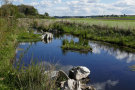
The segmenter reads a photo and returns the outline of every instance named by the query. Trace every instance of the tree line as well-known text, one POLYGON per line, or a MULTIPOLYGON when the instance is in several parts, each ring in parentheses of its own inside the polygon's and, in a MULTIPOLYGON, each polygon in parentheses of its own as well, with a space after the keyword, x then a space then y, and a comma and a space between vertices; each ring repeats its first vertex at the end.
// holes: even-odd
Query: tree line
POLYGON ((46 11, 44 15, 38 13, 38 10, 32 6, 28 5, 22 5, 24 4, 20 5, 14 5, 11 3, 7 3, 3 5, 0 7, 0 16, 3 17, 9 17, 22 18, 29 17, 44 18, 49 18, 49 15, 46 11))

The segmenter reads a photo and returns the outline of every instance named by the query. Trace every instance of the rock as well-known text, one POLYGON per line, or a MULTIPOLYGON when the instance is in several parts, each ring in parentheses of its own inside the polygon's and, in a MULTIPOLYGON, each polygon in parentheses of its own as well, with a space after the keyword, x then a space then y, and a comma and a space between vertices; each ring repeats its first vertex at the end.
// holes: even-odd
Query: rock
POLYGON ((56 84, 59 88, 60 86, 62 81, 66 81, 70 78, 68 76, 64 71, 60 70, 58 73, 57 80, 56 79, 56 84))
POLYGON ((81 66, 76 67, 72 68, 69 72, 69 76, 71 79, 80 80, 86 78, 87 78, 90 73, 90 71, 87 67, 81 66))
POLYGON ((82 90, 81 87, 80 81, 76 81, 72 79, 69 79, 69 80, 61 82, 61 90, 82 90))
POLYGON ((48 39, 46 40, 51 39, 53 38, 53 34, 48 32, 45 32, 44 35, 41 36, 42 41, 44 39, 48 39))
POLYGON ((50 78, 54 79, 52 78, 57 78, 59 73, 59 71, 45 71, 44 74, 47 74, 50 78))
POLYGON ((88 86, 85 84, 81 84, 81 82, 77 80, 71 79, 69 79, 66 81, 61 82, 61 87, 60 85, 61 90, 97 90, 92 86, 88 86))
POLYGON ((88 84, 90 82, 90 78, 88 77, 84 78, 80 80, 79 81, 83 84, 88 84))

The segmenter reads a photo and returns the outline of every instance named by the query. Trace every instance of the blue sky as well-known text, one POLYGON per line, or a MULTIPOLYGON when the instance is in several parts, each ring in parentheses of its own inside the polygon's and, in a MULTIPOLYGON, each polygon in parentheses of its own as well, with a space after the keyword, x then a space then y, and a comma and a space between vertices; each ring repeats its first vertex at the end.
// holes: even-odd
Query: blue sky
POLYGON ((135 0, 9 0, 13 2, 11 3, 17 4, 15 5, 22 4, 33 5, 34 7, 38 9, 39 13, 43 14, 43 13, 47 12, 52 16, 56 16, 54 15, 61 16, 81 16, 98 15, 108 15, 115 14, 119 15, 124 14, 135 15, 135 0))

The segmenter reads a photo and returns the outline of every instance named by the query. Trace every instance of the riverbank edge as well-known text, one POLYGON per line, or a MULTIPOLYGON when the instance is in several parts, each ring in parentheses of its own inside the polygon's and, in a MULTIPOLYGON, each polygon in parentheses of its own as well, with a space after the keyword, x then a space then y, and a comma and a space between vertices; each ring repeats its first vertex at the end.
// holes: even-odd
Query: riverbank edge
MULTIPOLYGON (((21 87, 21 84, 28 83, 28 84, 30 83, 31 85, 35 83, 36 82, 29 82, 29 80, 24 80, 27 79, 31 79, 28 77, 34 78, 38 80, 38 75, 44 80, 40 80, 39 82, 43 82, 45 81, 42 81, 47 79, 46 75, 43 75, 43 72, 40 70, 43 70, 43 67, 40 65, 35 65, 33 64, 29 66, 26 69, 24 66, 22 68, 16 67, 13 66, 13 64, 15 57, 16 52, 16 48, 19 42, 30 42, 37 41, 41 40, 41 38, 39 34, 35 34, 32 32, 28 32, 28 27, 19 27, 16 20, 12 21, 5 19, 7 18, 0 18, 0 26, 1 28, 0 33, 1 37, 0 52, 0 89, 15 89, 20 88, 24 89, 26 88, 22 85, 21 87), (11 24, 10 22, 12 22, 12 24, 13 25, 8 25, 11 24), (28 74, 31 73, 30 75, 28 74), (25 68, 25 70, 23 69, 25 68), (35 76, 36 74, 37 76, 35 76)), ((47 84, 46 88, 54 88, 55 86, 54 82, 53 80, 45 83, 47 84), (48 85, 50 83, 53 85, 48 85)), ((38 85, 37 86, 38 88, 38 85)))
POLYGON ((48 23, 45 21, 41 23, 39 20, 35 20, 33 24, 33 27, 39 30, 41 30, 51 32, 57 32, 66 33, 76 36, 80 37, 80 36, 85 39, 90 40, 92 40, 104 42, 112 44, 117 45, 125 49, 126 51, 131 52, 135 52, 135 43, 134 38, 135 38, 134 34, 135 36, 135 31, 133 30, 128 30, 120 29, 116 27, 112 28, 108 27, 103 27, 96 25, 91 25, 93 26, 83 23, 85 24, 81 23, 80 23, 62 20, 56 21, 51 21, 48 23), (101 30, 101 34, 104 34, 100 36, 98 32, 98 29, 101 30), (95 33, 94 30, 97 30, 95 33), (92 31, 92 33, 88 33, 90 32, 92 31), (127 36, 126 34, 127 32, 127 36))

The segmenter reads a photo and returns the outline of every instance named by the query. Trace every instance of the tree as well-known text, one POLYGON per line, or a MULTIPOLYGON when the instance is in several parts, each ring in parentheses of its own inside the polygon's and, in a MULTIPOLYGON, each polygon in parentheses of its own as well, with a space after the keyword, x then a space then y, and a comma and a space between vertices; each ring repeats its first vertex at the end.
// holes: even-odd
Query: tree
POLYGON ((46 11, 44 15, 45 16, 47 16, 48 18, 49 15, 46 11))
POLYGON ((19 12, 18 13, 18 9, 17 6, 10 4, 4 4, 6 5, 2 5, 0 9, 0 15, 4 17, 8 17, 11 16, 16 17, 19 12))
POLYGON ((22 13, 26 15, 37 15, 38 13, 37 8, 36 10, 33 6, 25 5, 19 5, 18 8, 20 13, 22 13))

